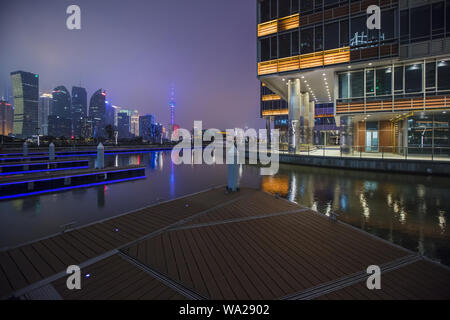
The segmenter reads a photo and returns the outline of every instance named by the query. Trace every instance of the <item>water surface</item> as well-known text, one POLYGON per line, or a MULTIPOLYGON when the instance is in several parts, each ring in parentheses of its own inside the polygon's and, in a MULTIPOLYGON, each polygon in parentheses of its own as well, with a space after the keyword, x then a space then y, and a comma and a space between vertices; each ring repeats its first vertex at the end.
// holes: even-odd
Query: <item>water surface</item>
MULTIPOLYGON (((339 214, 339 219, 395 243, 450 265, 450 233, 447 225, 450 209, 450 183, 448 178, 344 170, 288 165, 281 165, 277 175, 270 177, 260 177, 258 168, 254 166, 243 166, 241 170, 241 185, 259 188, 312 208, 324 214, 332 212, 339 214)), ((110 165, 145 164, 147 179, 134 181, 11 200, 0 202, 0 248, 16 245, 62 231, 61 226, 70 223, 79 226, 137 209, 161 201, 200 191, 226 183, 226 165, 172 165, 169 151, 137 154, 106 156, 106 162, 110 165)))

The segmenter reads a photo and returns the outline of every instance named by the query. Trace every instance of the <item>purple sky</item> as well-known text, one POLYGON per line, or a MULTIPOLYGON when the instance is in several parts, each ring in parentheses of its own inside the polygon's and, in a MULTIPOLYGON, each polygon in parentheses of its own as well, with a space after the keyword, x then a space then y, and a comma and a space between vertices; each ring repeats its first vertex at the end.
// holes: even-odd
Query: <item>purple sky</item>
POLYGON ((177 106, 175 119, 182 127, 191 128, 194 120, 203 120, 204 127, 215 127, 222 129, 247 126, 256 128, 263 127, 264 122, 259 117, 259 87, 256 75, 256 0, 108 0, 16 0, 11 1, 0 1, 0 39, 2 46, 0 53, 0 96, 4 94, 6 86, 11 87, 9 72, 19 70, 31 71, 40 74, 40 91, 49 91, 58 85, 65 85, 70 90, 73 85, 81 85, 88 90, 88 100, 92 93, 99 88, 105 89, 112 104, 154 114, 159 122, 166 124, 169 120, 168 102, 171 82, 174 86, 177 106), (67 30, 66 25, 66 7, 75 3, 81 7, 82 30, 67 30))

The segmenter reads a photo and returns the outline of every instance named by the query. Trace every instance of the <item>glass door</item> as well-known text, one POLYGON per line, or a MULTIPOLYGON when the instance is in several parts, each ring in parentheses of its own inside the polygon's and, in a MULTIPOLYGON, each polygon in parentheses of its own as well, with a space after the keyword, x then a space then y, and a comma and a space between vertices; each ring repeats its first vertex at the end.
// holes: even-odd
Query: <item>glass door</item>
POLYGON ((378 131, 369 130, 367 131, 366 132, 366 152, 378 152, 378 131))

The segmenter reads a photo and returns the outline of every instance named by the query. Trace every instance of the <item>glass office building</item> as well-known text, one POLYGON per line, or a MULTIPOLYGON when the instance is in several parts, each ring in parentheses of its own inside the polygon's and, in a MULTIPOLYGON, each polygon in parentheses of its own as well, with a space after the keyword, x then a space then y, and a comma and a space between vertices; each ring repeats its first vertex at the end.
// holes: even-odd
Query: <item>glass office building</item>
POLYGON ((39 85, 39 75, 33 73, 22 71, 11 72, 12 87, 13 85, 14 106, 13 135, 20 138, 26 138, 31 137, 37 134, 38 122, 39 85))
POLYGON ((396 153, 415 152, 429 153, 440 152, 449 146, 449 125, 450 71, 450 26, 450 1, 435 1, 369 0, 364 1, 348 0, 258 0, 258 22, 257 31, 258 53, 258 77, 261 82, 261 116, 274 123, 274 117, 287 117, 287 134, 291 151, 298 151, 302 144, 327 144, 328 139, 316 132, 325 126, 339 130, 339 137, 332 140, 343 146, 344 152, 354 150, 369 152, 383 151, 396 153), (334 117, 324 117, 323 113, 314 111, 314 132, 313 139, 308 138, 308 131, 311 126, 310 115, 305 110, 312 110, 311 103, 318 109, 327 104, 327 114, 332 105, 334 117), (366 11, 371 4, 380 7, 380 29, 368 29, 366 20, 374 14, 366 11))

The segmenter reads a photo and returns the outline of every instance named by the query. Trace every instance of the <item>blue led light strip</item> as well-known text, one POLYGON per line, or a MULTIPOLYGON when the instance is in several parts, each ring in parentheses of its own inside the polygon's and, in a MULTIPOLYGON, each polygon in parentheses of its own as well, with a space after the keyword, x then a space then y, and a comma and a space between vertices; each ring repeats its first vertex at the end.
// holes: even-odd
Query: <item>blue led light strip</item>
POLYGON ((89 187, 98 185, 102 185, 121 182, 136 180, 140 179, 144 179, 146 178, 145 174, 144 176, 130 178, 114 180, 95 183, 80 185, 67 187, 52 189, 45 190, 19 194, 6 196, 0 196, 0 200, 9 199, 28 196, 46 193, 58 192, 61 191, 68 190, 72 189, 89 187))
POLYGON ((70 163, 73 162, 88 162, 88 160, 74 160, 72 161, 66 161, 52 162, 48 162, 30 163, 13 164, 7 165, 0 165, 0 168, 10 167, 25 166, 45 165, 52 164, 70 163))
POLYGON ((90 166, 81 166, 79 167, 71 167, 63 168, 47 169, 31 170, 12 172, 6 172, 0 173, 0 176, 5 176, 19 174, 24 174, 40 172, 58 171, 65 170, 86 169, 90 168, 88 167, 90 166))
POLYGON ((123 172, 133 171, 140 170, 145 170, 144 166, 141 168, 134 168, 119 170, 104 171, 88 173, 87 174, 83 174, 68 176, 58 176, 49 178, 33 180, 26 180, 7 183, 0 183, 0 186, 16 184, 20 184, 25 183, 43 181, 54 180, 59 179, 76 177, 87 176, 110 173, 123 172))

